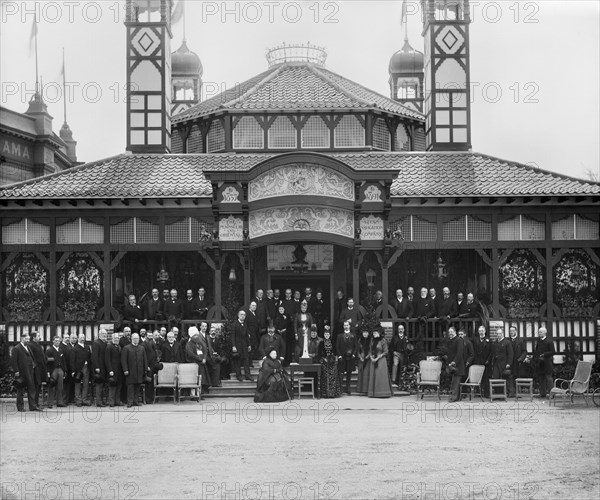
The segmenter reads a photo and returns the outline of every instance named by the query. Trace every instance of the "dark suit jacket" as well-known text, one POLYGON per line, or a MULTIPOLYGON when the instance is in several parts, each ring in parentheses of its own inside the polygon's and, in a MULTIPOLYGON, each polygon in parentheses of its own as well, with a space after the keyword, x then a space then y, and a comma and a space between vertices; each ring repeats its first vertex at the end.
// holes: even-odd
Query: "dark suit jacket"
POLYGON ((194 319, 206 319, 208 311, 212 305, 205 294, 201 301, 200 296, 196 297, 196 309, 194 312, 194 319))
POLYGON ((157 362, 156 344, 153 339, 148 341, 148 339, 143 342, 139 342, 144 348, 146 352, 146 355, 148 366, 152 369, 157 362))
POLYGON ((337 338, 336 345, 336 351, 338 355, 345 359, 352 359, 357 353, 358 346, 356 337, 353 334, 346 338, 343 333, 340 333, 337 338))
POLYGON ((165 363, 179 362, 181 358, 180 347, 180 343, 175 340, 172 347, 167 340, 161 345, 161 361, 165 363))
POLYGON ((268 318, 272 321, 274 321, 278 314, 278 310, 279 306, 283 302, 279 299, 272 298, 274 299, 266 299, 265 302, 267 313, 268 318))
POLYGON ((184 314, 183 303, 180 299, 175 299, 169 298, 164 304, 164 312, 167 318, 172 317, 178 319, 182 319, 184 314))
POLYGON ((260 356, 267 356, 269 351, 273 348, 276 349, 279 357, 284 357, 286 350, 286 345, 284 340, 282 336, 276 333, 272 337, 267 333, 262 336, 259 345, 258 352, 260 356))
POLYGON ((128 303, 123 310, 124 320, 132 322, 136 319, 141 320, 145 319, 144 312, 139 304, 136 304, 136 306, 132 306, 128 303))
POLYGON ((443 318, 452 318, 456 316, 457 312, 457 304, 455 300, 451 297, 443 299, 439 302, 439 306, 437 312, 438 317, 443 318))
POLYGON ((232 340, 232 347, 236 347, 238 353, 247 352, 250 341, 247 328, 246 323, 241 324, 238 319, 234 323, 234 334, 232 340))
POLYGON ((553 357, 555 353, 555 349, 553 341, 548 336, 543 340, 539 339, 535 346, 533 355, 535 362, 535 368, 538 373, 542 373, 546 375, 552 375, 553 363, 553 357))
POLYGON ((79 343, 74 345, 72 350, 70 354, 70 366, 72 372, 77 372, 83 370, 84 365, 86 361, 89 367, 91 360, 91 355, 90 350, 88 346, 82 347, 79 343))
POLYGON ((11 354, 12 367, 14 372, 19 372, 19 375, 26 381, 28 385, 32 385, 34 382, 34 359, 31 351, 24 347, 22 343, 20 343, 13 347, 11 354))
POLYGON ((473 364, 482 365, 488 365, 491 361, 491 344, 488 338, 486 336, 482 342, 478 335, 473 341, 474 355, 475 355, 474 359, 473 364))
MULTIPOLYGON (((263 299, 262 301, 255 298, 255 301, 257 305, 256 312, 256 316, 258 323, 259 334, 265 333, 262 330, 266 330, 267 324, 267 315, 268 317, 266 301, 263 299)), ((248 318, 248 312, 246 317, 248 318)))
POLYGON ((192 297, 190 300, 186 297, 183 301, 183 319, 188 320, 195 319, 199 318, 199 313, 197 312, 200 305, 199 301, 197 297, 192 297))
POLYGON ((66 372, 67 368, 64 350, 59 345, 58 352, 54 346, 49 346, 46 350, 47 371, 51 374, 55 369, 59 368, 66 372))
POLYGON ((511 363, 511 368, 514 375, 519 376, 519 365, 523 362, 527 355, 527 351, 526 346, 524 340, 518 337, 513 338, 515 339, 510 338, 510 342, 512 343, 513 354, 513 358, 511 363))
POLYGON ((121 354, 122 350, 120 346, 112 343, 107 345, 105 352, 105 368, 108 378, 110 372, 113 371, 113 376, 118 383, 123 381, 123 373, 121 361, 121 354))
POLYGON ((164 319, 164 303, 160 298, 155 301, 152 297, 146 302, 146 318, 150 320, 155 320, 164 319))
POLYGON ((414 317, 421 318, 433 318, 436 314, 435 304, 429 295, 423 299, 420 298, 415 300, 414 313, 414 317))
POLYGON ((61 341, 60 348, 63 354, 66 375, 70 376, 72 369, 71 371, 70 364, 70 351, 71 353, 73 347, 70 343, 70 341, 67 345, 62 342, 61 341))
POLYGON ((142 345, 133 346, 133 344, 129 344, 121 351, 121 361, 123 372, 129 372, 129 374, 125 376, 126 384, 141 384, 147 373, 148 367, 146 352, 142 345))
POLYGON ((35 380, 37 384, 41 384, 41 382, 45 382, 47 378, 46 359, 43 349, 39 343, 32 340, 29 344, 29 349, 33 356, 34 362, 34 374, 35 380))
POLYGON ((103 381, 106 381, 107 377, 105 366, 105 354, 107 347, 107 343, 100 339, 96 339, 92 346, 91 358, 91 362, 93 373, 96 373, 95 370, 100 369, 99 375, 103 381))
POLYGON ((257 314, 253 314, 249 309, 246 312, 246 317, 245 322, 248 334, 251 340, 252 341, 256 340, 258 343, 259 335, 259 323, 257 314))
POLYGON ((466 368, 468 369, 469 366, 473 364, 474 356, 474 348, 472 342, 466 337, 461 340, 463 340, 464 350, 463 356, 466 368))
POLYGON ((413 313, 413 309, 412 305, 409 300, 404 296, 401 302, 397 298, 390 304, 394 309, 396 313, 399 318, 408 318, 412 317, 413 313))
POLYGON ((284 299, 282 302, 283 305, 286 313, 286 316, 290 317, 294 317, 296 313, 296 303, 293 299, 287 300, 289 299, 284 299))
POLYGON ((447 360, 448 366, 451 362, 455 364, 457 371, 456 375, 462 376, 465 375, 465 371, 464 348, 463 339, 457 336, 451 339, 448 339, 447 346, 447 360))
POLYGON ((478 308, 477 302, 473 301, 470 305, 465 299, 461 305, 461 309, 459 312, 459 317, 469 318, 473 318, 478 316, 479 310, 479 306, 478 308))

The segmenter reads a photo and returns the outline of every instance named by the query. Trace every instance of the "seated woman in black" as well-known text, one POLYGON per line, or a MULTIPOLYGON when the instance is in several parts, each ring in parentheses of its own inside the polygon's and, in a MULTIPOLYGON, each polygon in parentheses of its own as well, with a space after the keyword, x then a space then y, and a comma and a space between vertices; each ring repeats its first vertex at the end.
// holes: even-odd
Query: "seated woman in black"
POLYGON ((292 398, 292 393, 290 381, 287 373, 284 371, 276 349, 269 350, 266 357, 263 362, 259 372, 256 392, 255 393, 254 402, 275 402, 286 401, 292 398))

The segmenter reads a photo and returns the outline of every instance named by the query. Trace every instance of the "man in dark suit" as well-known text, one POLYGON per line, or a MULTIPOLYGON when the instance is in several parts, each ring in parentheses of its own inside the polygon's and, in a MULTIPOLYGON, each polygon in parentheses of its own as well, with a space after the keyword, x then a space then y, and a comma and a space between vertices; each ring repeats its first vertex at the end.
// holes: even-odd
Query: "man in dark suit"
POLYGON ((547 329, 543 327, 538 330, 538 340, 534 349, 533 355, 535 374, 538 380, 540 391, 540 397, 545 398, 547 394, 551 390, 553 383, 553 379, 552 375, 553 369, 553 357, 555 353, 555 347, 553 341, 547 337, 547 329))
POLYGON ((244 310, 240 310, 238 313, 238 318, 234 323, 234 329, 232 341, 232 360, 238 381, 243 381, 241 373, 241 367, 243 363, 245 379, 251 381, 253 380, 250 374, 250 355, 251 345, 250 338, 246 324, 245 325, 246 314, 244 310))
POLYGON ((359 323, 362 319, 362 315, 359 309, 355 306, 353 298, 349 297, 347 301, 347 307, 343 309, 340 315, 339 320, 342 324, 347 321, 350 323, 350 330, 353 334, 353 335, 357 336, 359 323))
POLYGON ((119 344, 119 333, 114 333, 111 342, 108 343, 105 353, 105 369, 108 376, 108 403, 110 407, 121 406, 121 393, 124 375, 123 374, 121 362, 121 352, 122 350, 119 344))
POLYGON ((441 322, 441 326, 443 331, 447 331, 450 323, 451 318, 454 318, 457 314, 457 305, 455 300, 451 297, 449 288, 444 286, 443 291, 443 296, 438 305, 437 311, 437 315, 441 322))
POLYGON ((396 299, 390 304, 394 309, 398 318, 407 319, 411 318, 413 314, 412 305, 408 299, 404 297, 402 289, 396 289, 396 299))
POLYGON ((489 386, 488 382, 490 377, 491 367, 490 369, 492 349, 490 342, 486 335, 486 329, 483 325, 478 328, 478 337, 475 338, 473 342, 474 357, 473 364, 477 365, 481 365, 485 367, 482 381, 482 385, 484 397, 489 397, 489 386))
POLYGON ((63 355, 65 366, 65 370, 63 386, 63 397, 62 404, 65 406, 74 402, 74 382, 71 376, 72 371, 70 365, 71 351, 74 345, 70 341, 70 334, 66 332, 63 336, 63 340, 60 346, 61 351, 63 355))
POLYGON ((289 318, 295 317, 296 311, 296 305, 294 300, 292 296, 292 289, 285 289, 285 298, 281 301, 285 309, 286 316, 289 318))
POLYGON ((512 345, 510 341, 504 336, 504 328, 496 328, 496 337, 495 342, 492 343, 492 378, 494 379, 509 378, 505 374, 505 370, 510 370, 510 364, 513 358, 512 345))
POLYGON ((152 295, 150 299, 146 303, 146 318, 151 321, 160 321, 164 320, 164 304, 162 300, 159 296, 159 291, 155 288, 151 291, 152 295))
POLYGON ((131 344, 126 345, 121 352, 121 363, 127 386, 127 407, 138 406, 139 394, 140 387, 148 373, 149 369, 146 356, 146 351, 140 344, 140 339, 139 334, 133 333, 131 337, 131 344))
POLYGON ((255 301, 251 301, 249 305, 245 312, 245 322, 248 336, 250 340, 250 345, 252 349, 251 353, 254 358, 258 359, 257 351, 260 338, 260 332, 259 321, 257 315, 257 305, 255 301))
POLYGON ((85 334, 81 333, 78 337, 78 343, 72 348, 70 364, 72 370, 71 374, 75 381, 75 402, 78 407, 82 406, 90 406, 89 395, 89 385, 90 371, 91 355, 89 347, 85 345, 85 334))
POLYGON ((465 374, 464 349, 463 340, 456 335, 456 331, 454 327, 449 327, 448 330, 447 357, 447 365, 451 372, 452 377, 451 384, 451 394, 449 400, 451 402, 460 401, 460 383, 462 378, 465 374))
POLYGON ((178 327, 184 315, 183 304, 179 298, 178 300, 176 288, 170 291, 170 298, 165 302, 164 307, 165 316, 169 322, 169 328, 178 327))
POLYGON ((108 335, 106 330, 102 328, 99 332, 98 338, 94 342, 92 346, 91 358, 93 373, 93 377, 95 385, 95 399, 97 408, 106 406, 103 401, 103 393, 105 385, 107 381, 107 375, 105 365, 105 356, 107 345, 107 339, 108 335))
POLYGON ((415 299, 414 312, 414 316, 422 321, 435 317, 436 312, 434 303, 428 292, 427 288, 422 287, 421 292, 421 296, 419 300, 415 299))
POLYGON ((22 379, 22 385, 17 385, 17 411, 24 412, 24 401, 23 394, 25 388, 27 392, 28 403, 30 411, 42 411, 36 404, 35 399, 34 366, 34 359, 32 354, 28 347, 30 338, 29 333, 25 332, 21 334, 20 343, 13 347, 11 354, 12 367, 14 373, 15 379, 22 379))
MULTIPOLYGON (((156 343, 153 338, 153 333, 149 332, 141 343, 145 349, 147 362, 147 363, 151 371, 158 362, 156 343)), ((151 375, 151 381, 145 383, 145 404, 152 404, 154 401, 154 379, 151 375)))
POLYGON ((459 291, 457 294, 456 311, 456 316, 458 316, 463 310, 466 303, 464 299, 464 293, 459 291))
POLYGON ((314 313, 314 307, 316 299, 312 294, 312 288, 310 287, 306 287, 305 290, 304 299, 307 303, 307 312, 311 314, 312 316, 314 313))
POLYGON ((468 338, 464 329, 458 330, 458 335, 463 341, 464 349, 463 358, 465 365, 465 377, 463 377, 463 380, 466 379, 466 374, 467 376, 469 368, 473 363, 475 357, 473 343, 468 338))
POLYGON ((286 345, 283 337, 275 332, 275 328, 270 325, 267 329, 267 333, 262 336, 259 344, 258 351, 259 356, 264 359, 273 348, 277 350, 278 356, 279 354, 281 360, 283 360, 285 355, 286 349, 286 345))
POLYGON ((186 297, 183 301, 183 320, 191 320, 197 318, 198 312, 197 314, 198 307, 197 298, 193 296, 193 292, 190 288, 186 292, 186 297))
POLYGON ((195 319, 206 319, 209 310, 211 305, 206 294, 206 291, 204 287, 200 287, 198 290, 198 295, 196 298, 196 304, 195 319))
POLYGON ((256 317, 258 322, 258 326, 257 341, 266 332, 267 324, 267 319, 268 315, 266 301, 264 298, 264 293, 262 289, 258 289, 256 293, 256 297, 254 301, 256 304, 256 317))
POLYGON ((527 349, 524 340, 518 337, 517 332, 517 328, 514 326, 510 326, 509 331, 510 341, 512 345, 513 356, 511 364, 511 376, 509 382, 508 392, 509 397, 514 397, 516 393, 515 380, 521 376, 522 364, 527 356, 527 349))
POLYGON ((55 336, 53 340, 53 345, 47 348, 46 352, 47 370, 49 385, 48 408, 52 408, 54 402, 59 407, 65 407, 63 394, 64 386, 64 376, 66 372, 66 365, 64 352, 61 346, 61 336, 55 336))
POLYGON ((125 306, 123 312, 124 320, 131 323, 133 331, 139 331, 139 330, 147 320, 144 312, 140 305, 137 303, 135 295, 129 295, 128 299, 129 303, 125 306))
POLYGON ((356 335, 353 334, 351 328, 351 323, 347 320, 343 322, 343 332, 337 337, 336 346, 340 368, 340 379, 342 379, 342 373, 345 373, 345 392, 349 395, 351 394, 350 389, 351 376, 356 366, 356 358, 358 350, 358 343, 356 335))
POLYGON ((479 309, 477 304, 474 299, 474 295, 472 293, 468 293, 466 302, 464 302, 461 311, 459 311, 459 318, 476 318, 478 315, 479 309))
POLYGON ((273 290, 269 289, 266 293, 266 297, 265 302, 267 313, 267 322, 272 323, 278 315, 278 310, 279 306, 282 302, 278 299, 275 299, 273 290))
POLYGON ((35 406, 40 407, 39 400, 42 384, 42 383, 47 381, 47 366, 45 354, 43 349, 38 342, 39 336, 38 331, 32 331, 30 336, 29 349, 33 356, 34 362, 34 373, 35 395, 35 406))
POLYGON ((167 340, 162 344, 161 349, 161 361, 164 363, 170 363, 179 362, 181 358, 180 348, 180 344, 175 340, 175 336, 172 331, 167 333, 167 340))

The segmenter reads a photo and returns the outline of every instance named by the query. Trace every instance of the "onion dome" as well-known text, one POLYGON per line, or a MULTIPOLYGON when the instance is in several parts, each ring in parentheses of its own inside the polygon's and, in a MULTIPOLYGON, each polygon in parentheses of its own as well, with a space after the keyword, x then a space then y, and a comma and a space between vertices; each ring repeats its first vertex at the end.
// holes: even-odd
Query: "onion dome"
POLYGON ((172 53, 171 58, 172 70, 172 74, 179 75, 195 75, 202 76, 203 68, 199 57, 195 52, 190 51, 185 40, 184 41, 178 50, 172 53))
POLYGON ((414 49, 406 39, 403 48, 395 53, 393 55, 390 60, 389 67, 389 74, 414 73, 422 73, 424 70, 424 57, 423 53, 414 49))

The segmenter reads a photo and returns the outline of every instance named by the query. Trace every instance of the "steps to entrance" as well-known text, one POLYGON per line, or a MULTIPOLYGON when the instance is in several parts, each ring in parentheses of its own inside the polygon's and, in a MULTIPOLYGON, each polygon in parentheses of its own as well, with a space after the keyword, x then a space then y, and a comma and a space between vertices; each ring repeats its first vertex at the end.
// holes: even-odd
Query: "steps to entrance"
MULTIPOLYGON (((231 380, 221 380, 222 387, 211 387, 209 393, 202 397, 208 399, 212 398, 235 397, 244 397, 253 398, 256 390, 256 382, 258 375, 260 362, 255 360, 251 366, 251 375, 254 379, 252 382, 248 381, 241 382, 236 379, 235 374, 231 374, 231 380)), ((351 380, 351 390, 355 393, 358 378, 358 374, 356 371, 352 373, 351 380)), ((394 388, 394 395, 408 395, 406 393, 394 388)))

